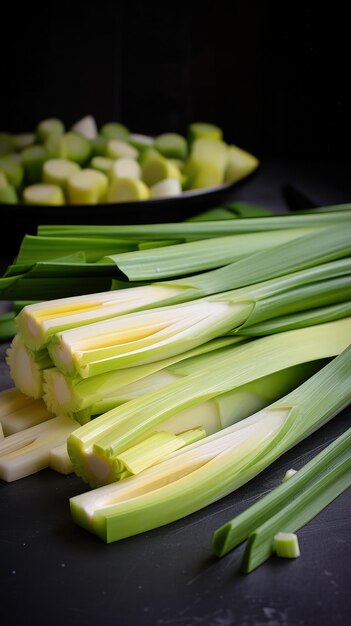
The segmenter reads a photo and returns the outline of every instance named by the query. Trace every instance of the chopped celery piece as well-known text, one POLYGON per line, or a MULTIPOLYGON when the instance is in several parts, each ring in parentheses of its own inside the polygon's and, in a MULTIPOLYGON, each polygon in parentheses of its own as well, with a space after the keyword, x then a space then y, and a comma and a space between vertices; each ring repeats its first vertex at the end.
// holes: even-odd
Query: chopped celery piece
POLYGON ((17 189, 21 186, 23 180, 24 172, 23 166, 19 163, 17 161, 13 156, 9 155, 10 156, 0 156, 0 172, 3 172, 5 174, 9 184, 17 189))
POLYGON ((44 205, 57 206, 65 204, 65 198, 62 189, 58 185, 42 183, 38 183, 26 187, 23 192, 23 199, 25 204, 30 205, 44 205))
POLYGON ((122 157, 113 162, 111 167, 109 171, 109 178, 111 185, 115 181, 121 178, 134 179, 141 179, 141 169, 139 163, 135 159, 128 157, 122 157))
POLYGON ((71 204, 94 204, 104 201, 107 192, 108 184, 108 180, 106 176, 100 172, 92 169, 84 169, 71 176, 68 182, 68 196, 71 204))
POLYGON ((152 146, 148 147, 146 147, 139 155, 139 156, 138 160, 141 165, 142 166, 148 162, 150 160, 157 159, 161 156, 159 152, 152 146))
POLYGON ((151 186, 150 190, 150 194, 151 198, 161 198, 172 197, 181 195, 182 191, 180 183, 178 179, 167 178, 151 186))
POLYGON ((154 144, 155 140, 151 137, 143 134, 133 133, 134 134, 130 134, 128 138, 128 142, 133 146, 140 152, 142 152, 148 148, 152 147, 154 144))
POLYGON ((55 118, 44 120, 38 124, 36 131, 37 139, 38 137, 39 142, 44 143, 52 135, 62 135, 65 129, 62 121, 55 118))
POLYGON ((43 165, 45 161, 49 158, 49 156, 46 150, 43 146, 34 145, 23 150, 21 154, 22 162, 24 166, 26 175, 26 179, 31 183, 39 183, 42 179, 42 175, 43 165))
POLYGON ((228 159, 224 177, 224 181, 230 183, 236 182, 244 178, 253 172, 258 167, 259 163, 258 159, 251 154, 236 146, 232 145, 228 147, 228 159))
POLYGON ((48 466, 57 472, 65 475, 69 474, 73 472, 73 468, 72 464, 68 455, 66 442, 62 444, 54 447, 50 450, 48 466))
POLYGON ((282 480, 283 484, 285 482, 294 476, 297 472, 297 470, 290 468, 292 469, 287 470, 282 480))
POLYGON ((138 200, 146 200, 151 196, 148 188, 143 181, 133 178, 119 178, 114 180, 110 186, 107 195, 107 202, 111 203, 118 202, 126 202, 138 200))
POLYGON ((29 350, 25 345, 19 335, 15 335, 11 346, 7 352, 7 363, 10 369, 11 376, 17 388, 23 393, 34 398, 40 398, 43 394, 43 369, 53 366, 51 360, 46 350, 34 351, 29 350))
POLYGON ((186 163, 186 172, 188 179, 187 184, 187 188, 192 189, 196 189, 204 187, 217 186, 223 184, 225 171, 228 159, 228 150, 227 145, 223 142, 211 139, 202 138, 194 141, 191 147, 191 151, 186 163))
POLYGON ((162 180, 170 178, 171 179, 180 179, 180 170, 169 160, 160 155, 159 153, 155 152, 154 154, 150 154, 142 163, 142 179, 150 187, 154 185, 162 180))
POLYGON ((95 140, 97 138, 98 132, 97 126, 94 118, 90 114, 81 119, 72 126, 72 131, 81 135, 87 139, 91 140, 95 140))
POLYGON ((49 466, 50 462, 50 453, 52 449, 65 443, 69 435, 76 427, 76 423, 68 417, 55 417, 25 430, 6 437, 0 441, 0 478, 8 482, 14 481, 34 473, 49 466))
POLYGON ((105 138, 109 140, 121 140, 128 141, 130 134, 128 129, 124 125, 117 123, 111 122, 113 123, 108 123, 104 124, 100 130, 100 134, 105 138))
POLYGON ((275 535, 274 540, 274 550, 278 557, 289 558, 296 558, 300 556, 300 553, 298 541, 297 534, 280 532, 275 535))
POLYGON ((108 142, 106 150, 106 156, 115 159, 126 157, 130 158, 137 159, 139 154, 137 149, 125 141, 116 140, 112 140, 108 142))
POLYGON ((74 174, 80 171, 80 167, 77 163, 64 159, 49 159, 44 163, 43 168, 43 181, 50 184, 57 185, 62 188, 66 193, 67 187, 68 181, 74 174))
MULTIPOLYGON (((254 477, 289 449, 327 422, 351 400, 351 348, 347 348, 343 353, 294 391, 258 413, 236 424, 173 453, 159 463, 130 478, 72 498, 70 502, 72 515, 75 522, 107 542, 111 542, 167 524, 196 511, 230 493, 254 477)), ((293 478, 282 487, 289 488, 297 478, 293 478)), ((100 472, 104 469, 100 459, 100 472)))
POLYGON ((204 138, 221 141, 223 135, 222 130, 218 127, 212 124, 199 122, 190 124, 188 131, 189 139, 191 142, 197 139, 204 138))
POLYGON ((111 168, 114 162, 114 160, 103 156, 94 156, 91 161, 90 163, 90 167, 107 175, 108 175, 111 168))
POLYGON ((150 433, 164 427, 165 421, 182 411, 213 399, 219 400, 218 406, 224 426, 243 416, 235 414, 235 398, 229 396, 229 402, 223 402, 223 395, 257 379, 294 365, 330 357, 340 353, 350 342, 351 320, 347 319, 314 328, 302 329, 269 337, 244 345, 225 349, 218 354, 215 352, 198 358, 203 359, 194 372, 187 375, 181 368, 187 365, 187 361, 180 361, 175 371, 183 375, 178 380, 150 393, 145 394, 113 409, 77 430, 68 442, 68 450, 76 471, 85 480, 95 486, 118 479, 118 469, 115 465, 115 456, 150 433), (233 398, 234 408, 233 416, 231 412, 231 402, 233 398), (94 464, 96 456, 99 460, 99 465, 94 464), (102 475, 98 467, 103 468, 102 475))
POLYGON ((78 133, 72 132, 67 132, 59 140, 59 148, 57 156, 76 162, 81 165, 84 165, 89 159, 91 152, 91 145, 90 141, 78 133))
POLYGON ((174 133, 164 133, 156 138, 154 146, 164 157, 168 158, 172 158, 184 160, 186 158, 188 149, 187 144, 185 138, 178 134, 174 133))

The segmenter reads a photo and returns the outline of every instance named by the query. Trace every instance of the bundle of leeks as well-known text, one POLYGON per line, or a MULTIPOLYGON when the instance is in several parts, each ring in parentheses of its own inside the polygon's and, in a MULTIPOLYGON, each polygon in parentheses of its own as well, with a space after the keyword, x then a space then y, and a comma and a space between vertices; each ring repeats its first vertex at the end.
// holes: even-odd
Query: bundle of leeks
MULTIPOLYGON (((252 477, 282 453, 318 427, 349 401, 350 378, 351 306, 350 212, 344 208, 312 215, 257 218, 187 223, 180 225, 145 227, 115 227, 119 237, 135 236, 169 244, 172 239, 192 241, 109 256, 100 264, 117 269, 136 282, 166 278, 135 287, 27 305, 17 317, 18 333, 9 352, 8 360, 19 398, 33 397, 27 411, 29 428, 14 434, 8 433, 0 447, 0 476, 9 481, 54 463, 65 471, 72 469, 93 487, 111 484, 72 501, 75 519, 109 541, 172 521, 215 500, 252 477), (35 401, 43 408, 43 399, 52 419, 35 420, 35 401), (322 393, 327 393, 327 376, 334 386, 324 403, 322 393), (143 507, 143 522, 138 523, 139 499, 143 507), (307 415, 300 425, 299 410, 307 415), (167 515, 160 512, 167 500, 167 515), (211 239, 200 238, 210 231, 211 239), (68 437, 69 460, 65 446, 68 437)), ((68 238, 75 235, 75 227, 67 228, 68 238)), ((50 237, 51 227, 42 231, 50 237)), ((88 239, 91 227, 84 227, 88 239)))

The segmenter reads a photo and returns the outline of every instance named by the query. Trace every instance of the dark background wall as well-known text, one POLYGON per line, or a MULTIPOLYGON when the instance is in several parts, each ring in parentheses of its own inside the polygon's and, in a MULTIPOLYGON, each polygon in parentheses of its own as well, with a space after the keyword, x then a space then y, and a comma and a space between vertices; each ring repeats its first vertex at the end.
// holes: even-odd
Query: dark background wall
POLYGON ((134 132, 157 133, 168 130, 184 132, 188 123, 197 120, 212 121, 223 127, 226 139, 263 156, 278 156, 295 158, 316 157, 325 159, 348 158, 350 149, 350 101, 349 96, 350 57, 349 24, 346 14, 347 3, 269 2, 251 0, 238 2, 216 2, 204 0, 200 3, 167 2, 160 4, 134 1, 78 3, 64 1, 39 6, 34 4, 2 6, 1 25, 1 111, 0 130, 24 131, 32 129, 38 120, 50 116, 59 116, 69 125, 87 113, 93 114, 99 123, 112 120, 124 121, 134 132))

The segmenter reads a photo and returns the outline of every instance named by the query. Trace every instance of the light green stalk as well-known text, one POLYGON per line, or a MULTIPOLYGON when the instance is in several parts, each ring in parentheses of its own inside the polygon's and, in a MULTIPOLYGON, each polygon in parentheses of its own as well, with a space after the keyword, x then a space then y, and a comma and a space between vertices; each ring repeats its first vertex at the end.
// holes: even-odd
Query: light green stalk
MULTIPOLYGON (((72 386, 72 381, 53 368, 44 372, 44 400, 49 408, 56 414, 68 414, 82 424, 87 423, 91 418, 102 414, 142 395, 162 388, 183 376, 196 373, 197 369, 205 366, 196 357, 185 367, 169 366, 159 369, 173 359, 157 362, 153 364, 100 375, 91 379, 73 381, 77 384, 72 386), (122 381, 128 379, 128 373, 135 381, 122 385, 122 381), (146 373, 156 369, 153 365, 158 366, 158 371, 146 373), (77 407, 74 412, 71 407, 77 407)), ((253 413, 286 393, 313 372, 310 363, 307 368, 300 365, 274 373, 242 386, 217 398, 215 402, 205 402, 196 408, 183 411, 174 418, 167 420, 163 427, 168 430, 177 431, 199 425, 199 421, 208 434, 215 431, 219 426, 227 426, 226 421, 233 423, 253 413)))
POLYGON ((73 498, 70 502, 73 519, 80 525, 96 534, 107 543, 164 525, 191 513, 221 498, 247 482, 269 465, 282 454, 328 421, 351 401, 351 347, 343 353, 301 386, 271 406, 239 423, 173 454, 166 460, 128 479, 73 498))
POLYGON ((16 260, 16 265, 27 264, 33 264, 42 261, 46 261, 63 257, 65 258, 78 252, 83 252, 88 263, 96 262, 104 256, 110 254, 114 254, 131 251, 137 249, 137 242, 131 242, 123 240, 102 238, 74 237, 70 238, 58 237, 45 237, 29 235, 25 235, 20 247, 16 260))
POLYGON ((186 222, 166 224, 118 225, 39 225, 38 230, 38 235, 47 236, 63 236, 67 237, 76 236, 105 236, 109 237, 114 236, 121 238, 133 238, 138 240, 167 239, 184 239, 189 240, 204 239, 232 234, 278 230, 289 228, 302 228, 326 226, 333 226, 339 223, 344 223, 346 228, 351 220, 351 215, 345 209, 345 204, 339 211, 311 213, 299 215, 292 214, 253 218, 214 221, 206 222, 186 222))
MULTIPOLYGON (((250 382, 286 368, 296 365, 334 356, 346 348, 351 340, 351 318, 332 323, 270 336, 245 345, 223 349, 219 355, 215 353, 202 356, 202 366, 198 367, 195 374, 186 375, 186 361, 178 365, 178 374, 183 373, 183 378, 165 386, 161 389, 134 399, 110 411, 78 429, 68 440, 68 451, 77 474, 94 486, 111 482, 119 478, 119 466, 114 464, 118 455, 156 430, 164 429, 166 420, 173 418, 183 411, 217 398, 218 429, 231 423, 230 406, 230 392, 250 382), (225 410, 225 422, 221 423, 221 409, 225 410)), ((190 426, 203 426, 199 415, 199 422, 190 426)), ((183 422, 180 430, 185 430, 183 422)))
MULTIPOLYGON (((131 281, 150 280, 154 281, 163 278, 175 277, 203 271, 227 265, 262 250, 272 250, 275 246, 285 244, 304 235, 313 233, 313 229, 305 229, 301 228, 248 234, 224 236, 220 238, 216 238, 177 244, 177 245, 113 254, 106 254, 103 261, 114 265, 131 281)), ((48 242, 54 238, 47 238, 48 242)))
POLYGON ((103 413, 110 409, 102 410, 104 406, 114 407, 126 401, 132 392, 130 386, 136 385, 135 391, 151 384, 155 389, 175 378, 173 365, 178 362, 187 359, 187 365, 190 372, 192 364, 196 367, 198 356, 204 353, 220 349, 230 345, 236 345, 245 339, 238 337, 230 337, 213 340, 193 350, 182 353, 170 358, 157 361, 153 363, 105 373, 88 379, 72 378, 64 375, 55 368, 47 369, 44 373, 44 401, 54 414, 69 414, 83 424, 93 415, 103 413))
POLYGON ((175 296, 180 291, 171 287, 160 287, 154 285, 137 287, 115 291, 110 291, 68 298, 59 299, 27 306, 19 314, 16 321, 18 329, 27 346, 35 350, 41 349, 47 345, 52 335, 60 331, 85 325, 93 322, 111 318, 150 305, 157 306, 158 301, 162 302, 175 296))
POLYGON ((53 337, 48 347, 52 361, 60 371, 71 376, 79 375, 86 378, 108 371, 150 362, 169 357, 193 348, 234 329, 293 312, 347 300, 351 298, 350 259, 344 259, 237 290, 231 291, 189 303, 144 311, 62 332, 53 337))
POLYGON ((244 539, 248 538, 241 566, 242 570, 247 573, 253 570, 271 556, 273 552, 275 535, 282 530, 289 533, 297 530, 306 524, 341 493, 351 485, 351 429, 349 429, 310 461, 283 484, 279 486, 234 519, 215 531, 213 539, 213 547, 218 556, 222 556, 241 543, 244 539))
MULTIPOLYGON (((34 350, 45 347, 53 334, 68 329, 134 311, 190 301, 292 272, 296 270, 315 266, 321 263, 349 255, 350 245, 348 233, 340 226, 306 235, 283 245, 278 245, 272 250, 265 250, 222 268, 194 276, 125 290, 112 293, 108 292, 36 304, 26 307, 17 319, 18 328, 27 346, 34 350)), ((11 288, 12 277, 0 279, 11 282, 7 289, 11 288)), ((102 269, 110 265, 101 265, 102 269)), ((28 278, 22 282, 28 282, 28 278)))
MULTIPOLYGON (((267 530, 270 526, 270 544, 266 544, 269 553, 265 553, 265 558, 272 553, 272 541, 275 533, 278 529, 275 525, 275 516, 285 516, 289 508, 295 509, 297 514, 301 516, 301 508, 294 504, 298 498, 305 493, 314 492, 316 483, 326 478, 333 467, 344 460, 343 456, 346 452, 350 457, 351 429, 339 437, 299 470, 289 470, 295 472, 289 478, 265 496, 234 518, 216 530, 213 535, 212 546, 217 556, 223 556, 238 546, 250 536, 250 543, 247 547, 245 561, 248 565, 249 560, 253 565, 253 555, 257 566, 259 549, 254 557, 255 533, 258 529, 257 545, 260 541, 259 537, 261 528, 266 525, 267 530)), ((295 531, 300 527, 289 524, 290 528, 295 531)), ((279 528, 287 530, 286 522, 279 528)), ((264 555, 264 549, 260 555, 264 555)))
POLYGON ((351 315, 351 301, 347 301, 338 304, 322 307, 306 311, 299 312, 279 317, 249 326, 245 326, 238 331, 234 331, 235 335, 239 334, 246 337, 250 337, 265 336, 269 334, 286 331, 309 326, 344 318, 351 315))

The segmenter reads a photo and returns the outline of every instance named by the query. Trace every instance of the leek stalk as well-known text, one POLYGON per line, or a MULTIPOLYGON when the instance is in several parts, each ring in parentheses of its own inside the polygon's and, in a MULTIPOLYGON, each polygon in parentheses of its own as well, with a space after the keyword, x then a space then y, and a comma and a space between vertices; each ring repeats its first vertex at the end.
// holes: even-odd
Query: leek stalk
POLYGON ((59 370, 71 376, 79 375, 85 378, 116 369, 147 363, 174 355, 202 344, 229 331, 293 312, 310 308, 318 304, 328 305, 351 299, 351 283, 349 275, 351 260, 345 259, 305 270, 236 290, 184 304, 147 310, 61 332, 54 336, 47 347, 53 362, 59 370))
POLYGON ((44 402, 53 413, 70 415, 82 423, 89 420, 91 416, 107 411, 100 410, 103 404, 111 405, 110 408, 126 401, 126 396, 131 393, 131 386, 141 384, 145 387, 151 384, 155 388, 162 386, 174 377, 174 364, 187 359, 187 369, 197 364, 199 355, 226 347, 230 345, 236 345, 245 340, 239 337, 228 337, 210 341, 197 348, 163 360, 159 360, 153 363, 105 373, 86 380, 79 377, 73 378, 65 376, 54 367, 44 371, 44 402), (162 375, 155 381, 155 375, 162 375))
MULTIPOLYGON (((71 498, 71 512, 76 523, 96 534, 106 542, 112 542, 171 522, 195 511, 221 498, 248 481, 269 465, 282 454, 324 424, 351 401, 351 347, 344 352, 297 389, 269 407, 235 425, 171 454, 169 458, 137 475, 120 482, 71 498)), ((295 480, 293 476, 285 485, 288 489, 295 480)))
POLYGON ((186 222, 167 224, 119 225, 39 225, 38 230, 38 235, 47 236, 63 236, 67 237, 76 236, 104 236, 108 237, 115 236, 128 239, 133 238, 139 241, 157 239, 184 239, 189 240, 204 239, 232 234, 238 234, 277 230, 292 228, 301 228, 329 226, 333 226, 339 223, 344 223, 346 228, 351 220, 351 216, 344 206, 340 210, 301 214, 301 215, 291 214, 205 222, 186 222))
MULTIPOLYGON (((349 345, 351 338, 351 319, 347 318, 336 322, 269 336, 247 344, 224 348, 218 353, 214 352, 202 355, 196 371, 187 375, 187 361, 178 363, 178 372, 183 377, 155 391, 136 398, 110 411, 78 429, 68 440, 68 451, 77 474, 94 486, 117 480, 120 472, 119 465, 115 463, 119 454, 160 428, 164 430, 166 420, 172 418, 185 410, 211 400, 216 400, 219 419, 218 428, 231 424, 231 410, 230 393, 239 387, 257 379, 294 365, 331 357, 339 353, 349 345), (221 410, 226 408, 225 400, 228 395, 226 423, 221 424, 221 410)), ((199 422, 191 427, 202 425, 200 415, 199 422)))
MULTIPOLYGON (((342 226, 315 232, 278 246, 271 250, 264 250, 249 256, 225 267, 191 277, 162 282, 152 285, 147 285, 111 293, 107 292, 67 299, 54 300, 50 303, 37 304, 26 307, 17 320, 19 331, 22 335, 27 346, 33 349, 39 349, 45 346, 53 334, 71 328, 123 314, 144 309, 185 302, 283 275, 296 270, 315 266, 321 263, 346 256, 350 253, 350 245, 348 233, 342 226)), ((4 278, 0 281, 13 280, 4 278)))
MULTIPOLYGON (((243 557, 241 567, 244 572, 248 573, 260 565, 271 555, 274 548, 274 537, 278 529, 283 529, 287 532, 296 531, 312 519, 347 488, 351 486, 351 428, 345 433, 289 480, 287 484, 291 485, 294 479, 289 500, 285 493, 280 495, 281 507, 272 515, 261 524, 256 524, 255 528, 249 536, 243 557), (298 482, 300 490, 296 491, 296 482, 298 482), (320 471, 316 474, 316 463, 320 471)), ((278 496, 273 492, 271 501, 278 496)))
POLYGON ((274 333, 286 331, 309 326, 328 322, 350 316, 351 314, 351 300, 337 304, 313 309, 279 317, 249 326, 245 326, 238 331, 234 331, 235 335, 239 334, 248 337, 263 336, 274 333))
MULTIPOLYGON (((275 523, 275 518, 285 517, 288 510, 294 509, 294 504, 301 495, 314 492, 315 486, 320 480, 324 481, 333 467, 343 461, 346 453, 350 459, 351 428, 348 430, 285 481, 242 513, 216 530, 213 536, 212 546, 216 554, 221 557, 228 553, 249 537, 251 538, 250 545, 247 549, 245 561, 252 560, 253 546, 256 541, 255 532, 263 527, 270 528, 270 538, 274 538, 273 527, 279 530, 275 523)), ((289 517, 287 517, 288 524, 279 529, 296 531, 299 527, 289 523, 289 517)), ((306 515, 295 505, 297 516, 306 515)), ((260 539, 256 538, 258 544, 260 539)), ((269 550, 271 555, 271 544, 269 550)), ((259 562, 256 556, 255 561, 259 562)), ((278 527, 281 520, 279 518, 278 527)), ((309 514, 307 509, 306 516, 309 514)))

